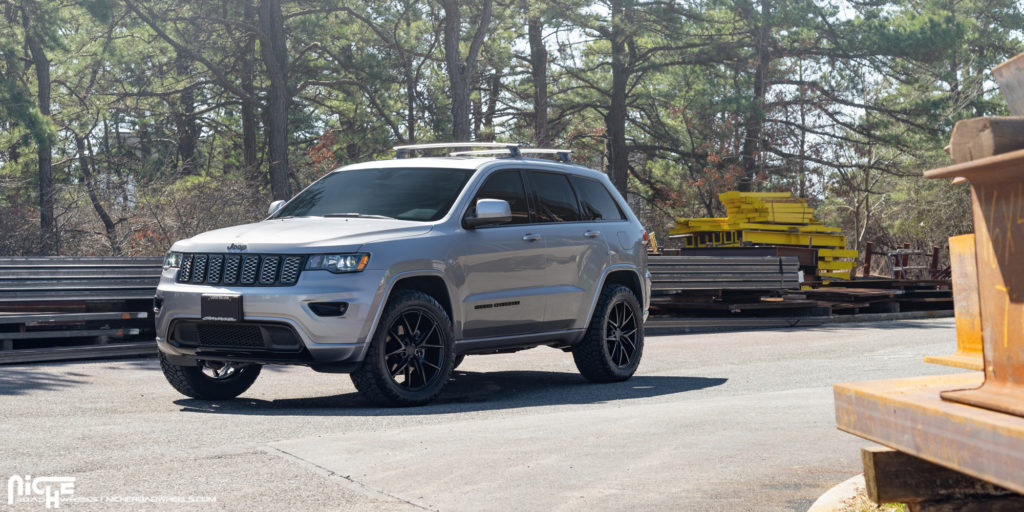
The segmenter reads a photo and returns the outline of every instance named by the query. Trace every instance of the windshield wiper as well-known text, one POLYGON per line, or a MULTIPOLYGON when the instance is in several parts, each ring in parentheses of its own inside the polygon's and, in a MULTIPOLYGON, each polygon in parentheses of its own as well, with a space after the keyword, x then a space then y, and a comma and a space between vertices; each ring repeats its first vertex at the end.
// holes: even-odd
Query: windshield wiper
POLYGON ((324 217, 345 217, 366 218, 385 219, 389 219, 393 220, 395 218, 389 216, 369 214, 353 213, 333 213, 329 214, 325 214, 324 217))

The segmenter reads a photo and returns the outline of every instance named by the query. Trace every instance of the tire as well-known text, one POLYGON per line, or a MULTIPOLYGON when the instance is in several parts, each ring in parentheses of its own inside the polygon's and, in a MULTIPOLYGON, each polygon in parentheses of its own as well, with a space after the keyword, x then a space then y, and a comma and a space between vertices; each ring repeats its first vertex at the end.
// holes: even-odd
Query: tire
POLYGON ((572 350, 574 361, 581 374, 588 380, 599 383, 618 382, 629 379, 635 372, 642 356, 643 346, 643 318, 639 301, 630 289, 622 285, 612 284, 603 288, 592 318, 583 338, 572 350))
POLYGON ((455 361, 454 346, 451 322, 446 312, 436 300, 422 291, 403 290, 392 296, 384 310, 363 362, 351 375, 355 388, 369 401, 379 405, 392 406, 414 406, 426 404, 435 399, 451 376, 455 361))
POLYGON ((196 399, 219 400, 235 398, 250 388, 260 374, 262 366, 257 364, 247 364, 221 363, 200 361, 197 366, 180 366, 169 363, 162 352, 160 358, 161 368, 166 379, 176 390, 185 395, 196 399))

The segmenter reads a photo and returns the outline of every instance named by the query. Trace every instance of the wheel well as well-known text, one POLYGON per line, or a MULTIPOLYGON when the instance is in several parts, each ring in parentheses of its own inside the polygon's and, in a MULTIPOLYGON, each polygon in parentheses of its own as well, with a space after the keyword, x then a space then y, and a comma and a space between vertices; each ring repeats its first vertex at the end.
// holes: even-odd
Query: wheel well
POLYGON ((448 315, 450 319, 454 320, 451 302, 446 284, 442 278, 438 276, 415 276, 401 279, 393 286, 388 301, 398 290, 416 290, 427 294, 434 298, 442 307, 448 315))
POLYGON ((642 302, 643 293, 639 278, 636 273, 630 270, 618 270, 610 273, 605 280, 605 285, 614 284, 619 284, 625 286, 631 290, 637 298, 642 302))

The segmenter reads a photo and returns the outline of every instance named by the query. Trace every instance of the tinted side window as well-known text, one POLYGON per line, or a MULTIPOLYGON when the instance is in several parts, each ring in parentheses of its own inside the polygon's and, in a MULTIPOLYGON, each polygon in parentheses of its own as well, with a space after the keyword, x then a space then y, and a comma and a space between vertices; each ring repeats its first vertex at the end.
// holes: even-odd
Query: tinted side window
POLYGON ((534 199, 536 222, 567 222, 580 221, 581 217, 575 195, 566 176, 559 174, 535 171, 529 171, 530 181, 534 199))
POLYGON ((510 206, 512 217, 510 224, 521 224, 530 222, 525 191, 520 172, 516 170, 496 172, 487 178, 474 199, 470 209, 470 215, 475 215, 475 204, 478 199, 501 199, 507 201, 510 206))
POLYGON ((624 216, 618 205, 604 185, 597 181, 576 176, 572 176, 572 182, 581 203, 583 220, 623 220, 624 216))

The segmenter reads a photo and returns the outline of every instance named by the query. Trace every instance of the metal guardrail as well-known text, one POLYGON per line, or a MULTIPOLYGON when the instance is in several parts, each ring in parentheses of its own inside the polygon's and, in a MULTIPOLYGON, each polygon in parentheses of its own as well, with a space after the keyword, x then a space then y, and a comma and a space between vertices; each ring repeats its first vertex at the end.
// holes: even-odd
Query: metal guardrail
POLYGON ((146 354, 155 353, 152 300, 161 270, 162 258, 66 257, 39 257, 17 258, 0 258, 0 363, 17 363, 146 354))

